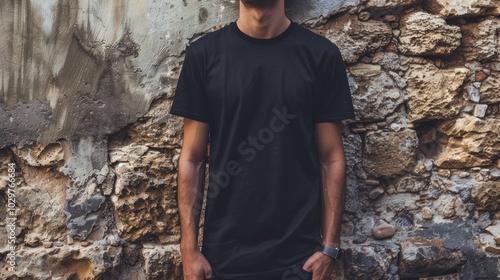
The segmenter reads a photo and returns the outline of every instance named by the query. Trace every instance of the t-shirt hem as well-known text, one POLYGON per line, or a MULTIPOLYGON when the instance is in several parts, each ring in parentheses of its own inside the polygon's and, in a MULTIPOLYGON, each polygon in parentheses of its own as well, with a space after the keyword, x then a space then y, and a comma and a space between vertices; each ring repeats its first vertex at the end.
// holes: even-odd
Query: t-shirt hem
POLYGON ((202 122, 207 123, 211 123, 205 117, 189 112, 183 110, 172 108, 169 113, 173 115, 175 115, 191 119, 202 122))
MULTIPOLYGON (((220 274, 217 272, 213 271, 216 280, 222 279, 227 280, 243 280, 272 279, 282 279, 284 274, 288 271, 293 271, 293 268, 300 264, 295 264, 287 267, 276 270, 269 272, 250 275, 241 276, 234 276, 236 275, 231 276, 220 274)), ((303 262, 299 265, 302 266, 303 262)))
POLYGON ((315 123, 327 122, 334 121, 338 121, 346 119, 351 119, 355 118, 355 114, 353 112, 349 112, 351 113, 337 114, 338 115, 324 116, 320 117, 314 120, 315 123))

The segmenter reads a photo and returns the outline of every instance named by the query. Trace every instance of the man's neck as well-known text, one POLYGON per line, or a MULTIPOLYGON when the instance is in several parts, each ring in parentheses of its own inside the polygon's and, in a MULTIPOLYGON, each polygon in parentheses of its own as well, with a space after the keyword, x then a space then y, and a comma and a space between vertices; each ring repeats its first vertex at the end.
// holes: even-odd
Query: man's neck
POLYGON ((239 29, 248 36, 260 39, 269 39, 278 36, 288 28, 290 21, 285 15, 284 4, 280 1, 273 7, 263 9, 259 9, 245 6, 243 3, 240 3, 240 12, 239 17, 236 23, 239 29))

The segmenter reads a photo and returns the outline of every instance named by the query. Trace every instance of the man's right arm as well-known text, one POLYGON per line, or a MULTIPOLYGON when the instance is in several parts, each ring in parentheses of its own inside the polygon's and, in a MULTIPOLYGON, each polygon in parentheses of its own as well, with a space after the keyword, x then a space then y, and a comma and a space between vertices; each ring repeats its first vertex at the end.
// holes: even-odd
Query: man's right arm
POLYGON ((198 245, 198 228, 203 196, 204 168, 209 130, 209 124, 186 118, 184 118, 184 131, 183 142, 178 164, 178 202, 181 230, 181 239, 180 246, 183 263, 184 279, 197 280, 211 277, 212 273, 211 267, 199 250, 198 245))

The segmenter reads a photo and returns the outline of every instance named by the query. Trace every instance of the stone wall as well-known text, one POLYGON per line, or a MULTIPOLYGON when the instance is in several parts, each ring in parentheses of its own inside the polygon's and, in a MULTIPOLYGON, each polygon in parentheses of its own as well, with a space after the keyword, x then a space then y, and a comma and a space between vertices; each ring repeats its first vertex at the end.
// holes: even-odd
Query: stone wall
MULTIPOLYGON (((182 119, 168 114, 186 45, 200 36, 236 19, 237 1, 153 0, 68 1, 58 0, 0 1, 0 189, 0 223, 5 230, 0 231, 0 279, 181 279, 182 271, 179 252, 179 222, 176 201, 176 167, 182 141, 182 119)), ((346 62, 357 116, 355 121, 346 122, 344 138, 348 159, 348 199, 342 232, 346 252, 335 273, 342 279, 500 279, 500 2, 496 0, 287 0, 287 13, 294 20, 334 41, 340 48, 346 62)))

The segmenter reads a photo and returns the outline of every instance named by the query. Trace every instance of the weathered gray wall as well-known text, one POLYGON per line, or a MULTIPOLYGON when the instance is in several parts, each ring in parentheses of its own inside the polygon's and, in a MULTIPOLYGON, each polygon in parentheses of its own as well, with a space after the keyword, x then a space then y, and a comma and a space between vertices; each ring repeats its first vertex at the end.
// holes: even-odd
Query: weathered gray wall
MULTIPOLYGON (((75 0, 0 0, 0 201, 8 202, 8 163, 16 163, 16 273, 8 272, 8 230, 0 232, 1 278, 42 279, 94 278, 115 279, 180 279, 181 271, 178 249, 179 227, 176 205, 176 165, 182 140, 182 119, 168 115, 186 44, 200 36, 237 18, 237 1, 75 0)), ((348 69, 357 116, 356 121, 346 123, 345 142, 349 162, 348 201, 343 228, 344 247, 348 249, 336 273, 344 279, 409 279, 448 275, 454 279, 494 279, 500 277, 500 81, 500 2, 496 0, 342 0, 287 0, 287 13, 291 18, 334 41, 341 49, 348 69)), ((0 223, 7 228, 7 206, 0 207, 0 223)))

